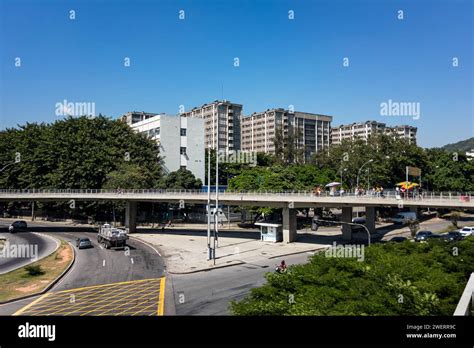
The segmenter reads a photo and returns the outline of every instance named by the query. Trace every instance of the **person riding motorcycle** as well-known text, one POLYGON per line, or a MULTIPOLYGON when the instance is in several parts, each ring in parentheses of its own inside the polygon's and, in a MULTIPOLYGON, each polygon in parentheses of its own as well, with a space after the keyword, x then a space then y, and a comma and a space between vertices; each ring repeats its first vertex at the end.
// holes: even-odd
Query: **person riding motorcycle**
POLYGON ((286 261, 282 260, 280 265, 276 267, 275 271, 278 273, 285 273, 287 271, 287 267, 285 262, 286 261))

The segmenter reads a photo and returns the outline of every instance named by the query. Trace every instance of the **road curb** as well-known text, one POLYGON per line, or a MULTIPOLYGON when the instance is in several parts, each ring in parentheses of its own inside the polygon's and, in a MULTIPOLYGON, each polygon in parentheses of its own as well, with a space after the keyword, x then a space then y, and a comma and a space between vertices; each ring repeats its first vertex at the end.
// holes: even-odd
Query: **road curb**
POLYGON ((329 247, 324 247, 302 251, 293 252, 285 254, 273 256, 268 258, 269 259, 273 259, 288 256, 300 254, 311 252, 321 251, 326 250, 332 246, 330 245, 327 246, 329 247))
POLYGON ((153 250, 161 257, 164 259, 159 250, 153 245, 152 244, 141 239, 140 238, 129 235, 129 238, 142 243, 146 245, 153 250))
MULTIPOLYGON (((217 266, 210 268, 203 268, 191 271, 179 272, 174 272, 168 271, 169 274, 174 275, 181 275, 197 273, 202 272, 206 272, 218 269, 230 267, 249 263, 244 261, 241 261, 236 263, 224 265, 217 266)), ((273 259, 288 256, 306 253, 316 251, 322 251, 328 249, 325 247, 321 248, 311 249, 308 250, 293 252, 285 254, 269 257, 266 259, 273 259)))
POLYGON ((202 272, 206 272, 218 269, 225 268, 245 264, 248 262, 240 261, 239 262, 231 264, 215 266, 211 268, 203 268, 195 270, 182 272, 172 272, 168 270, 167 273, 173 275, 190 274, 202 272))
POLYGON ((68 243, 73 251, 73 258, 71 262, 65 270, 49 284, 46 288, 41 291, 40 292, 9 300, 2 302, 0 302, 0 305, 6 304, 26 299, 34 297, 45 294, 47 292, 59 282, 69 271, 72 267, 75 262, 76 258, 76 252, 74 248, 70 242, 68 242, 68 243))

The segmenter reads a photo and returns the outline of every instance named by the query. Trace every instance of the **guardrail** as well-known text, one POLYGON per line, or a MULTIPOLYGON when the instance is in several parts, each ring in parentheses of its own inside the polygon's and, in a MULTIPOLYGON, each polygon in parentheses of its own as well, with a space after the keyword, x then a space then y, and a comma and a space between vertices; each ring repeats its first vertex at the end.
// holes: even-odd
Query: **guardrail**
MULTIPOLYGON (((292 196, 332 198, 358 198, 391 199, 400 198, 404 200, 437 201, 455 200, 465 202, 472 202, 472 197, 474 193, 470 192, 423 192, 422 195, 404 195, 392 190, 384 191, 384 194, 377 193, 373 194, 369 193, 362 195, 352 192, 343 193, 342 195, 338 193, 334 195, 328 192, 317 193, 313 191, 283 191, 269 190, 247 191, 227 190, 219 193, 220 196, 238 195, 243 196, 281 196, 285 197, 292 196)), ((148 195, 152 194, 161 195, 181 195, 185 194, 202 196, 207 196, 207 191, 201 190, 180 190, 158 189, 61 189, 0 189, 0 196, 32 194, 63 195, 77 194, 86 195, 104 194, 133 195, 148 195)), ((210 192, 214 196, 216 192, 210 192)))

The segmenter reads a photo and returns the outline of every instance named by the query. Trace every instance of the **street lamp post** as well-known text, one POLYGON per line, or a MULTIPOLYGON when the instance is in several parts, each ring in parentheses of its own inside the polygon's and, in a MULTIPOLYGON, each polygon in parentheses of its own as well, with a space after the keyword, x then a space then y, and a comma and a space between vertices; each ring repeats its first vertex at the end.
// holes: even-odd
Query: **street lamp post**
POLYGON ((374 161, 372 160, 374 159, 370 159, 370 160, 366 162, 359 168, 357 178, 357 182, 356 187, 359 188, 359 179, 360 173, 364 166, 374 161))
POLYGON ((211 181, 210 177, 211 171, 211 155, 210 157, 211 152, 211 148, 209 145, 208 150, 208 186, 207 207, 207 236, 208 260, 211 260, 213 252, 211 248, 210 240, 211 236, 210 231, 210 225, 211 221, 210 217, 211 213, 210 206, 210 185, 211 181))
MULTIPOLYGON (((370 232, 367 227, 363 224, 354 223, 338 221, 326 220, 324 220, 325 223, 342 224, 353 226, 359 226, 364 228, 367 233, 368 239, 368 246, 372 245, 371 244, 371 237, 370 232)), ((316 224, 317 227, 316 230, 318 229, 318 225, 316 224)))

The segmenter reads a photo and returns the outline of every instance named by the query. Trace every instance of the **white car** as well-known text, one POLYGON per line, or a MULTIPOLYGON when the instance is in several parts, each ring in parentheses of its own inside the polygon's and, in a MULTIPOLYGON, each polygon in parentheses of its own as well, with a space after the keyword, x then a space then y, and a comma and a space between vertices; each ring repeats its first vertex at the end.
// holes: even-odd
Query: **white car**
POLYGON ((408 221, 413 221, 417 220, 417 214, 414 212, 399 212, 398 214, 391 219, 393 223, 398 224, 406 224, 410 222, 408 221))
POLYGON ((459 231, 463 237, 466 237, 471 235, 474 234, 474 226, 469 227, 467 226, 459 230, 459 231))

